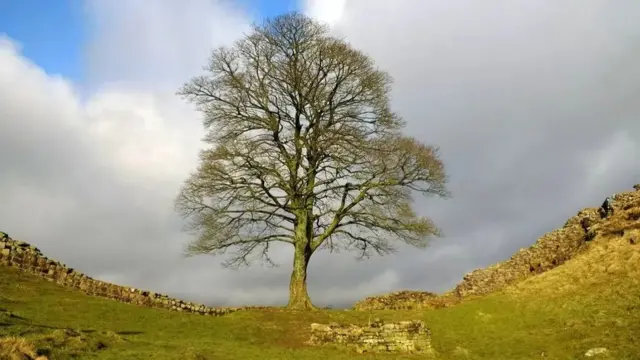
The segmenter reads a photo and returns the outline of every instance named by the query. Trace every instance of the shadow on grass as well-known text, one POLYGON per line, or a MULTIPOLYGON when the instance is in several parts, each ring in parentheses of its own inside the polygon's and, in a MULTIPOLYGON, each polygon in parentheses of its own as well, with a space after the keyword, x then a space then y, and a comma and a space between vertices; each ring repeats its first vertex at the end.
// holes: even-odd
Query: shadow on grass
POLYGON ((121 332, 116 332, 116 334, 121 335, 140 335, 145 333, 141 331, 119 331, 121 332))
POLYGON ((21 316, 15 314, 4 309, 0 309, 0 313, 5 313, 5 316, 9 318, 25 321, 27 321, 27 319, 21 316))
MULTIPOLYGON (((74 330, 74 329, 66 327, 58 327, 46 325, 34 324, 29 324, 29 326, 54 330, 74 330)), ((141 331, 114 331, 114 334, 127 336, 128 335, 140 335, 145 333, 141 331)), ((98 332, 98 330, 92 329, 78 329, 74 331, 77 331, 81 333, 90 334, 98 332)))
MULTIPOLYGON (((21 326, 25 326, 43 329, 56 330, 74 330, 67 327, 60 327, 47 325, 37 324, 32 322, 28 319, 10 312, 8 310, 0 308, 0 313, 4 312, 9 319, 13 319, 20 320, 20 323, 0 322, 0 327, 7 327, 20 325, 21 326)), ((141 331, 126 331, 118 331, 113 333, 124 336, 131 335, 140 335, 145 333, 141 331)), ((81 333, 90 334, 97 332, 97 330, 93 329, 78 329, 77 331, 81 333)))

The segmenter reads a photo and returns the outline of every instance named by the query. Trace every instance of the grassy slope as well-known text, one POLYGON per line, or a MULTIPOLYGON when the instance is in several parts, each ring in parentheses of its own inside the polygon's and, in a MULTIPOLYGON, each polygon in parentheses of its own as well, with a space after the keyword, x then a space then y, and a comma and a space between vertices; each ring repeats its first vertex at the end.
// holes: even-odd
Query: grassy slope
MULTIPOLYGON (((546 359, 581 359, 587 349, 603 346, 611 351, 601 358, 624 360, 640 359, 640 342, 632 335, 640 333, 640 244, 630 244, 632 238, 640 242, 640 225, 638 218, 622 212, 610 221, 584 252, 555 269, 528 279, 501 292, 469 300, 450 308, 418 311, 377 311, 372 315, 387 321, 422 319, 433 332, 433 344, 441 359, 539 359, 544 351, 546 359)), ((88 359, 349 359, 361 357, 350 351, 330 348, 310 348, 304 345, 312 322, 327 323, 331 321, 366 324, 370 315, 366 312, 327 310, 310 313, 291 312, 278 309, 244 311, 217 318, 145 308, 85 295, 13 269, 0 266, 0 359, 3 359, 3 346, 30 347, 19 340, 25 339, 53 359, 79 358, 88 359)), ((363 355, 373 359, 419 359, 424 357, 407 355, 363 355)))
MULTIPOLYGON (((22 336, 33 342, 36 348, 50 349, 52 359, 72 358, 74 353, 84 359, 349 359, 357 355, 348 351, 328 348, 309 348, 304 346, 310 322, 340 322, 367 323, 369 314, 365 312, 343 311, 321 311, 314 313, 297 313, 280 310, 247 311, 216 318, 144 308, 89 296, 53 284, 11 268, 1 267, 0 274, 0 336, 22 336), (70 336, 61 329, 74 329, 80 336, 70 336)), ((640 359, 640 344, 631 335, 640 333, 640 245, 630 245, 627 238, 596 239, 588 251, 558 268, 530 279, 503 292, 472 300, 451 308, 426 311, 376 311, 373 316, 388 320, 424 319, 432 330, 434 346, 442 359, 534 359, 545 353, 548 359, 580 359, 587 350, 598 346, 610 349, 610 359, 640 359)), ((410 359, 418 356, 365 356, 367 358, 410 359)))

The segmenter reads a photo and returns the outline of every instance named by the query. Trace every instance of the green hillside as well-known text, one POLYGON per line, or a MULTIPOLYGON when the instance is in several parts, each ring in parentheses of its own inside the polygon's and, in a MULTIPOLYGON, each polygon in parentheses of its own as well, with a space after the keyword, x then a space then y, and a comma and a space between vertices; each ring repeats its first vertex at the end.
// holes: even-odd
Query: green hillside
POLYGON ((388 321, 423 320, 431 330, 437 359, 583 359, 589 349, 606 348, 606 352, 590 358, 627 360, 640 359, 640 256, 640 192, 627 193, 626 202, 618 206, 615 215, 590 229, 592 240, 563 263, 541 273, 535 273, 503 288, 489 293, 465 298, 453 306, 436 309, 359 311, 325 310, 313 312, 297 312, 280 309, 244 310, 216 317, 137 306, 86 294, 11 267, 0 266, 0 359, 35 359, 39 354, 51 359, 270 359, 424 359, 424 355, 372 354, 359 355, 350 350, 328 347, 310 347, 304 343, 309 338, 311 322, 365 324, 374 316, 388 321))

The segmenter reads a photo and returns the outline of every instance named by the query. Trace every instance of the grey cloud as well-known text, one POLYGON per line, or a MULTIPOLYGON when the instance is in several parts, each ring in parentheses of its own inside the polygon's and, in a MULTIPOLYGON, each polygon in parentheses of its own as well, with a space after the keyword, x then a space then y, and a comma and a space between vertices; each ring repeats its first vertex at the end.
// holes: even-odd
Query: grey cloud
MULTIPOLYGON (((334 31, 370 55, 396 79, 393 95, 394 107, 408 122, 407 133, 440 147, 450 175, 453 198, 446 200, 416 198, 418 211, 433 218, 447 236, 434 240, 425 251, 401 246, 397 254, 356 262, 353 253, 318 253, 310 262, 309 284, 311 298, 320 305, 345 306, 364 296, 401 289, 448 290, 468 271, 503 259, 558 226, 584 206, 598 206, 603 196, 640 182, 639 103, 640 68, 636 61, 640 36, 640 6, 637 2, 579 1, 486 1, 482 2, 412 1, 397 2, 350 0, 334 31)), ((180 184, 195 164, 201 131, 198 116, 171 94, 173 87, 198 72, 213 44, 232 41, 247 23, 239 16, 221 24, 233 24, 215 39, 209 18, 229 13, 197 1, 198 11, 188 8, 178 10, 173 2, 157 2, 150 8, 127 7, 129 2, 94 2, 98 24, 90 53, 92 86, 130 99, 137 93, 122 88, 144 91, 154 102, 132 100, 126 106, 93 92, 91 105, 79 103, 73 91, 66 93, 50 78, 35 80, 22 90, 0 75, 0 131, 2 138, 0 190, 2 229, 17 237, 36 243, 44 252, 98 278, 214 304, 280 304, 286 301, 292 249, 279 247, 272 253, 281 266, 274 268, 255 267, 234 271, 219 267, 223 259, 206 256, 184 259, 180 253, 190 235, 180 232, 181 222, 173 213, 172 200, 180 184), (153 150, 174 149, 158 159, 131 163, 116 154, 126 147, 151 159, 153 150), (94 134, 86 126, 104 121, 116 125, 120 136, 94 134), (148 136, 142 122, 162 117, 161 125, 150 125, 148 136), (96 104, 107 108, 104 112, 88 117, 96 104), (58 90, 38 93, 45 83, 58 90), (179 14, 167 24, 163 19, 173 11, 179 14), (140 23, 155 31, 134 31, 140 23), (46 93, 62 94, 54 102, 46 93)))
POLYGON ((355 46, 374 56, 382 68, 387 69, 395 78, 394 105, 408 121, 407 133, 440 146, 451 177, 452 199, 445 201, 417 201, 418 209, 436 219, 449 238, 435 240, 427 252, 450 248, 459 252, 420 260, 408 254, 399 254, 394 265, 407 287, 417 283, 426 289, 442 290, 449 273, 459 278, 468 270, 506 258, 518 248, 529 245, 545 232, 562 225, 563 221, 583 206, 597 206, 604 194, 629 188, 640 176, 637 166, 639 125, 635 118, 640 112, 640 106, 632 100, 638 96, 639 67, 627 60, 637 54, 640 29, 631 14, 638 10, 638 3, 613 4, 602 1, 555 3, 514 1, 510 2, 407 2, 410 6, 393 6, 380 2, 349 1, 342 21, 336 25, 336 32, 346 37, 355 46), (631 142, 607 172, 596 178, 592 175, 598 165, 597 151, 614 145, 621 133, 629 134, 631 142), (441 273, 443 279, 421 276, 429 273, 441 273))

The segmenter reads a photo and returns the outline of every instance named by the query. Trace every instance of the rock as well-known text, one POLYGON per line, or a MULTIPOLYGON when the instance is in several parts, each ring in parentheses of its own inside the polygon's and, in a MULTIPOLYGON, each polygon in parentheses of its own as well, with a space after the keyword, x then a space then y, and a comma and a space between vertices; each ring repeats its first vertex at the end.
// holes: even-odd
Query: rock
POLYGON ((331 330, 331 327, 324 324, 312 323, 311 326, 311 330, 314 331, 325 331, 327 332, 331 330))
POLYGON ((609 351, 605 348, 601 347, 597 348, 593 348, 588 350, 585 354, 586 357, 591 357, 607 353, 609 351))
POLYGON ((483 322, 487 322, 491 320, 493 315, 485 313, 481 311, 477 311, 476 314, 476 319, 483 322))
POLYGON ((593 225, 593 223, 592 219, 588 217, 585 217, 580 220, 580 223, 585 232, 588 232, 589 228, 593 225))
POLYGON ((467 358, 469 355, 469 350, 459 346, 456 346, 456 347, 453 352, 454 355, 458 357, 460 357, 467 358))

